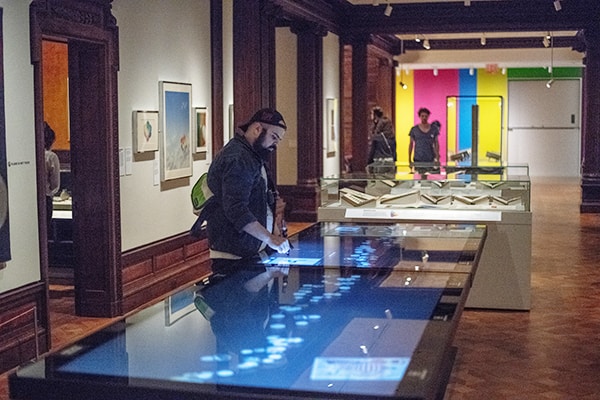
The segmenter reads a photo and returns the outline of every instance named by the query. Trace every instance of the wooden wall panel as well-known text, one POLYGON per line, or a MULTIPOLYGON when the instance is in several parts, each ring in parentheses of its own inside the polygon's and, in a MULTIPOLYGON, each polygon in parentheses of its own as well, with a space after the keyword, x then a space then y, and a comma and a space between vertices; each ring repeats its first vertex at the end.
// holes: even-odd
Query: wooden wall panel
POLYGON ((210 262, 207 238, 196 239, 185 233, 145 246, 125 252, 122 257, 123 297, 123 312, 127 313, 139 307, 163 297, 168 293, 194 282, 199 281, 210 273, 210 262))
POLYGON ((50 337, 45 315, 47 308, 47 293, 43 281, 9 292, 0 294, 0 373, 33 359, 38 355, 47 352, 50 348, 50 337))
POLYGON ((134 264, 123 269, 123 282, 131 282, 137 279, 148 275, 152 273, 153 261, 151 257, 141 262, 134 264))

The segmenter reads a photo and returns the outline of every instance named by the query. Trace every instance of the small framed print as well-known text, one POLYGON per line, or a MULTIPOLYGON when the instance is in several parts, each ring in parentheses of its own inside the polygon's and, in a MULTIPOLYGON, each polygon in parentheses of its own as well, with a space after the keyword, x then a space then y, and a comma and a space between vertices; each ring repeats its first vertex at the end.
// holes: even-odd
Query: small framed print
POLYGON ((195 109, 195 153, 207 153, 210 145, 210 133, 208 116, 208 112, 206 107, 199 107, 195 109))
POLYGON ((234 115, 234 108, 233 104, 229 104, 228 107, 228 120, 229 118, 228 125, 228 139, 230 140, 235 136, 234 115))
POLYGON ((158 111, 133 111, 133 149, 138 153, 154 151, 158 151, 159 142, 158 138, 159 122, 159 115, 158 111))
POLYGON ((327 98, 326 101, 326 145, 327 157, 334 157, 336 153, 338 136, 339 136, 339 127, 338 104, 338 98, 327 98))

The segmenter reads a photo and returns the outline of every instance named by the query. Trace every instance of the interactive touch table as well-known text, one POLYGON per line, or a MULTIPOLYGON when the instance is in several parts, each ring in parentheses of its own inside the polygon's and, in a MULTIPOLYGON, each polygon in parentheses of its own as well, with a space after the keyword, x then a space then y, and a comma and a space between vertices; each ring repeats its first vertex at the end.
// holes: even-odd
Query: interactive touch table
POLYGON ((375 225, 320 223, 290 238, 293 247, 288 255, 272 254, 244 262, 228 275, 214 275, 39 361, 23 366, 9 378, 10 393, 13 399, 275 399, 386 398, 434 399, 443 397, 456 352, 452 342, 486 234, 486 227, 473 225, 421 225, 407 224, 375 225))

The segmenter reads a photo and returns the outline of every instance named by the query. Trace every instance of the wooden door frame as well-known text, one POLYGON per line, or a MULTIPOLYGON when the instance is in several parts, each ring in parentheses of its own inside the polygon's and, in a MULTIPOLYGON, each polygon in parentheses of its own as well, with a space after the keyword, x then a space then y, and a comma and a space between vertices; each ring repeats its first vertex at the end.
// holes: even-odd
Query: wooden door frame
MULTIPOLYGON (((115 19, 111 12, 111 0, 80 1, 76 0, 33 0, 30 6, 30 30, 31 60, 34 71, 35 124, 36 136, 36 160, 38 165, 44 165, 43 129, 42 39, 59 38, 67 41, 75 49, 76 57, 69 56, 69 69, 75 76, 70 78, 71 122, 74 135, 81 135, 73 143, 77 147, 71 161, 73 178, 76 189, 73 208, 74 235, 78 235, 74 248, 76 313, 81 316, 112 317, 122 314, 120 199, 119 195, 117 74, 119 61, 118 56, 118 30, 115 19)), ((44 178, 42 168, 37 171, 40 266, 43 280, 48 281, 48 261, 47 244, 44 239, 47 231, 44 202, 44 178)))

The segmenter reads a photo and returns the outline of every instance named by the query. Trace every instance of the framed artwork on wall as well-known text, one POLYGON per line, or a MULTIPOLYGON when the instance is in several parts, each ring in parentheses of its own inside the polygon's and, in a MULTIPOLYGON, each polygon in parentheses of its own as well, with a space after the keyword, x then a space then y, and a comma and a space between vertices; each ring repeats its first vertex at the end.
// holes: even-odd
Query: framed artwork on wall
POLYGON ((228 109, 228 114, 229 122, 228 120, 229 126, 229 139, 233 138, 235 134, 234 117, 234 108, 233 104, 229 104, 228 109))
POLYGON ((194 109, 195 111, 195 131, 195 153, 207 153, 210 145, 210 132, 208 124, 208 112, 206 107, 198 107, 194 109))
MULTIPOLYGON (((6 143, 4 95, 4 79, 2 67, 0 68, 0 101, 0 270, 6 264, 2 264, 11 259, 9 228, 8 205, 7 161, 6 150, 6 143)), ((0 7, 0 65, 3 65, 2 28, 2 10, 0 7)))
POLYGON ((159 86, 160 95, 159 108, 160 116, 159 120, 161 181, 176 179, 192 175, 192 121, 191 98, 191 84, 160 81, 159 86))
POLYGON ((338 105, 338 98, 327 98, 326 101, 326 139, 325 137, 326 145, 327 157, 334 157, 336 153, 338 136, 339 136, 339 128, 338 105))
POLYGON ((159 115, 158 111, 133 111, 133 147, 135 152, 140 153, 144 152, 157 151, 159 146, 158 136, 159 130, 159 115))

